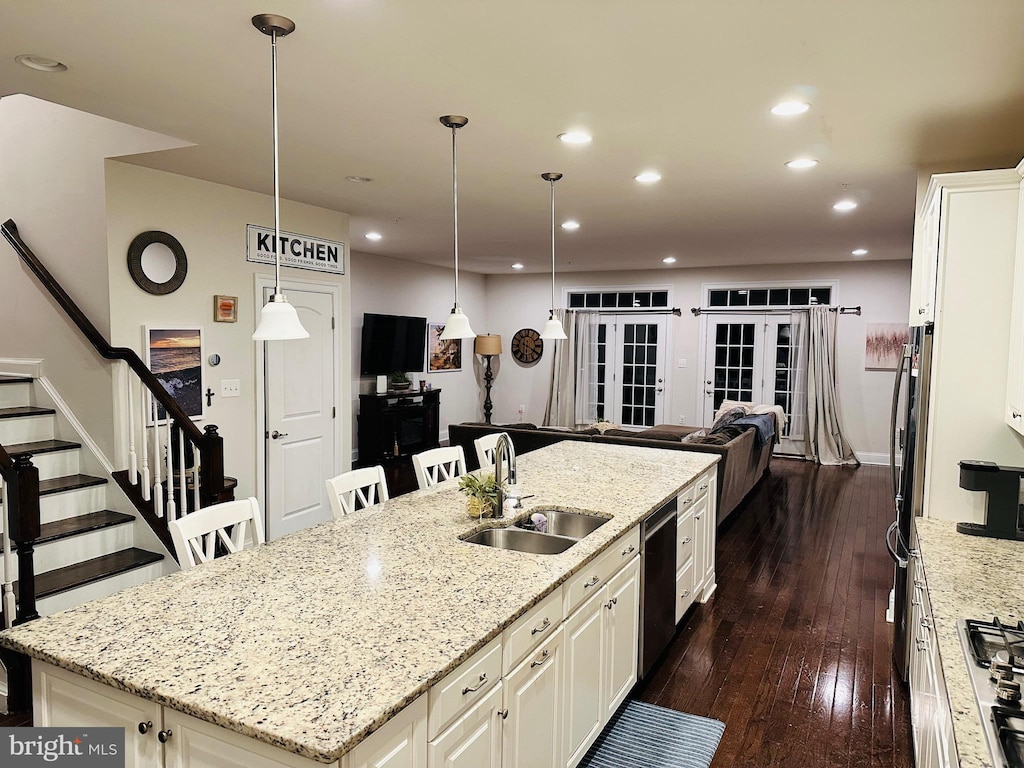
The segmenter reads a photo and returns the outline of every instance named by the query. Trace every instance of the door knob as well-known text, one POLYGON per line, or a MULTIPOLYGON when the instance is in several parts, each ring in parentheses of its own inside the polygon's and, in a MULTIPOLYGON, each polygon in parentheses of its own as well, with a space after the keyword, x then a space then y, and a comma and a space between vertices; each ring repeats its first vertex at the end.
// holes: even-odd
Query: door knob
POLYGON ((656 392, 660 393, 663 392, 663 388, 662 387, 658 387, 657 389, 656 387, 656 392))
POLYGON ((272 439, 279 439, 288 436, 288 433, 284 433, 274 430, 271 434, 272 439))

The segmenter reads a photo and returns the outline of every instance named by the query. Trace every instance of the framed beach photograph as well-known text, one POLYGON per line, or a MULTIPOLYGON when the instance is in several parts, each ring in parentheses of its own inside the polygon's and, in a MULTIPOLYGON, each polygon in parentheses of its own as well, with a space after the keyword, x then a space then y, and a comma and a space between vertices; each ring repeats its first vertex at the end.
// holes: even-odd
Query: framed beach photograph
POLYGON ((896 370, 904 346, 909 340, 909 328, 908 324, 890 323, 866 323, 865 370, 896 370))
MULTIPOLYGON (((194 421, 204 418, 202 332, 202 327, 156 327, 144 326, 144 340, 146 363, 164 388, 194 421)), ((155 403, 157 421, 166 418, 165 408, 155 403)))
POLYGON ((214 321, 232 323, 237 322, 237 310, 238 298, 234 296, 220 295, 214 295, 214 321))
POLYGON ((427 342, 428 372, 445 372, 462 370, 462 339, 441 340, 440 335, 444 332, 445 324, 430 323, 428 325, 427 342))

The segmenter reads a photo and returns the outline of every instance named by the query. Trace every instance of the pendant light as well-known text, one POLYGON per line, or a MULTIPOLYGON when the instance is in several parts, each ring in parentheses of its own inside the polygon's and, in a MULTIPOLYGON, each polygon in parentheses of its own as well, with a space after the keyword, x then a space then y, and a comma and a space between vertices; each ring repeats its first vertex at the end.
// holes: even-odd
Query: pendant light
POLYGON ((554 187, 555 182, 562 178, 562 173, 548 172, 541 175, 542 178, 550 183, 551 227, 551 306, 549 317, 540 335, 541 339, 561 340, 568 339, 561 323, 554 315, 555 299, 555 197, 554 187))
POLYGON ((469 338, 477 336, 470 326, 468 318, 463 312, 459 304, 458 291, 459 270, 458 249, 458 208, 457 175, 456 131, 468 123, 468 118, 456 115, 447 115, 439 118, 442 124, 452 130, 453 190, 454 232, 454 300, 453 309, 446 322, 444 330, 440 336, 441 340, 469 338))
POLYGON ((274 219, 275 289, 267 304, 262 308, 259 323, 252 337, 255 341, 285 340, 309 338, 309 332, 302 326, 295 309, 288 301, 281 289, 280 278, 280 235, 279 218, 280 200, 279 177, 278 116, 277 83, 277 39, 291 33, 295 28, 294 22, 287 18, 276 14, 260 14, 252 18, 252 24, 261 32, 271 37, 272 63, 273 135, 274 166, 273 170, 274 192, 274 219))

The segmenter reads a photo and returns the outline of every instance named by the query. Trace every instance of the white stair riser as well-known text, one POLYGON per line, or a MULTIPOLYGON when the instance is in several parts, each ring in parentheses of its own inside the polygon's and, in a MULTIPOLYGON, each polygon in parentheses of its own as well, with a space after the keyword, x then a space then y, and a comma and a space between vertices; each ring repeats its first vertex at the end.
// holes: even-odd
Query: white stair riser
POLYGON ((163 575, 163 564, 159 561, 152 564, 126 572, 115 577, 96 582, 37 601, 37 609, 41 615, 49 615, 75 606, 85 602, 98 599, 120 591, 126 588, 151 581, 163 575))
POLYGON ((52 415, 32 416, 0 419, 0 444, 6 444, 40 441, 54 438, 54 423, 52 415))
POLYGON ((62 451, 34 454, 31 459, 33 464, 39 471, 40 480, 71 475, 80 473, 79 450, 66 450, 62 451))
POLYGON ((44 496, 40 497, 40 515, 42 524, 100 510, 106 508, 106 487, 101 485, 78 489, 61 493, 44 496))
POLYGON ((133 545, 132 523, 127 523, 35 546, 34 554, 34 571, 38 574, 129 548, 133 545))
POLYGON ((24 382, 25 383, 7 384, 0 384, 0 408, 23 406, 32 404, 30 383, 24 382))

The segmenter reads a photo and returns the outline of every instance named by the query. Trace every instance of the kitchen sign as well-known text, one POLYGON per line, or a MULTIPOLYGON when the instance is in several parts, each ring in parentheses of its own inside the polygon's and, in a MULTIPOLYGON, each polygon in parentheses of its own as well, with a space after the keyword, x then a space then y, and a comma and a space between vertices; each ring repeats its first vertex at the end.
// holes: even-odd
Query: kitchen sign
MULTIPOLYGON (((280 264, 285 266, 340 275, 345 274, 345 243, 288 232, 280 231, 280 264)), ((250 262, 273 265, 275 261, 274 244, 275 235, 273 229, 247 224, 247 241, 246 260, 250 262)))

